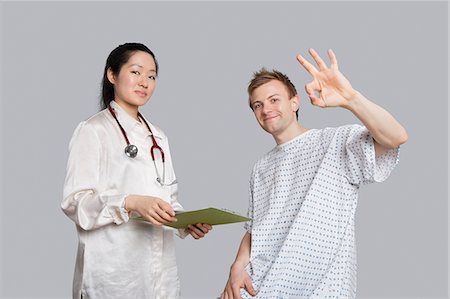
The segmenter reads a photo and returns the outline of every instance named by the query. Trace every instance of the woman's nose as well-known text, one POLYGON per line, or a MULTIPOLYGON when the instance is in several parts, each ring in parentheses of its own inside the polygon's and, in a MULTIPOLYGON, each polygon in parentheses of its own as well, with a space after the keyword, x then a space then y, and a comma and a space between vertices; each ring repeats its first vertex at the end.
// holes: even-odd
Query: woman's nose
POLYGON ((141 76, 139 80, 139 85, 140 85, 145 88, 149 87, 148 86, 148 80, 149 80, 151 79, 147 79, 146 76, 141 76))

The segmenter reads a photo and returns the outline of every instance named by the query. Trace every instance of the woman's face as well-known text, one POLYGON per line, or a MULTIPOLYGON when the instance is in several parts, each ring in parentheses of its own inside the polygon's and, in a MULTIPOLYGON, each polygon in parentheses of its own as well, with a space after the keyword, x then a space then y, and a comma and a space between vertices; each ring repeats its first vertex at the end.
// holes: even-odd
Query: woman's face
POLYGON ((118 74, 113 74, 111 70, 108 70, 108 80, 114 85, 115 101, 119 103, 128 106, 138 107, 144 105, 152 95, 155 89, 156 71, 155 61, 151 55, 142 51, 137 51, 132 54, 126 64, 122 66, 118 74))

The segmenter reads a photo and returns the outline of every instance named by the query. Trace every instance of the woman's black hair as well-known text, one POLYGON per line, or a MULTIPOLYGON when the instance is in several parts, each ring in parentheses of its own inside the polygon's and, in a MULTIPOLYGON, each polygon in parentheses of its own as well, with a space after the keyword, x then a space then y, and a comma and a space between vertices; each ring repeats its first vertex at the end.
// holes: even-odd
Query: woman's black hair
POLYGON ((115 99, 114 89, 114 85, 108 80, 107 75, 108 69, 112 70, 113 74, 118 75, 123 65, 127 63, 129 59, 134 52, 141 51, 145 52, 151 55, 154 60, 156 68, 156 74, 158 74, 158 64, 154 54, 148 47, 143 44, 139 43, 125 43, 115 48, 109 55, 106 61, 102 82, 102 91, 100 104, 102 109, 107 108, 110 102, 115 99))

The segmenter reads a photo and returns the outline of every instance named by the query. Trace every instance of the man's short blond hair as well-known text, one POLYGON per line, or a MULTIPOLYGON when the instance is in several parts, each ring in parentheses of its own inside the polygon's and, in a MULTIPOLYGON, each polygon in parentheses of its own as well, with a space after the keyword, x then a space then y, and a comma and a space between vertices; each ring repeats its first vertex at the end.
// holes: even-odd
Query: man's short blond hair
MULTIPOLYGON (((247 89, 249 98, 249 105, 252 110, 251 101, 251 97, 255 89, 273 80, 280 81, 286 88, 288 92, 290 98, 291 98, 297 95, 297 90, 293 84, 290 80, 288 76, 274 69, 270 71, 264 68, 263 68, 258 71, 254 73, 252 78, 247 89)), ((298 118, 298 109, 296 112, 297 120, 298 118)))

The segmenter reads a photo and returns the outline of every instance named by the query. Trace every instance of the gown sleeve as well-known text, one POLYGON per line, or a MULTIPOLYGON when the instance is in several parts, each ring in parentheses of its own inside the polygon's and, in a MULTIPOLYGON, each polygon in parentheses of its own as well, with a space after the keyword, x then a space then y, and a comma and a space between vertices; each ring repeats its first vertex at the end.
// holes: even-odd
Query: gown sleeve
POLYGON ((247 218, 248 217, 252 219, 244 223, 244 228, 250 235, 252 232, 253 223, 254 211, 254 202, 253 197, 254 181, 254 177, 256 169, 256 165, 255 165, 252 171, 251 176, 249 183, 249 189, 248 193, 249 199, 247 214, 247 218))
POLYGON ((344 174, 351 184, 360 185, 376 182, 381 182, 388 178, 390 174, 398 162, 399 152, 399 148, 391 149, 381 156, 376 158, 373 138, 366 127, 359 125, 351 125, 340 128, 338 134, 338 138, 344 141, 342 153, 343 169, 344 174))

